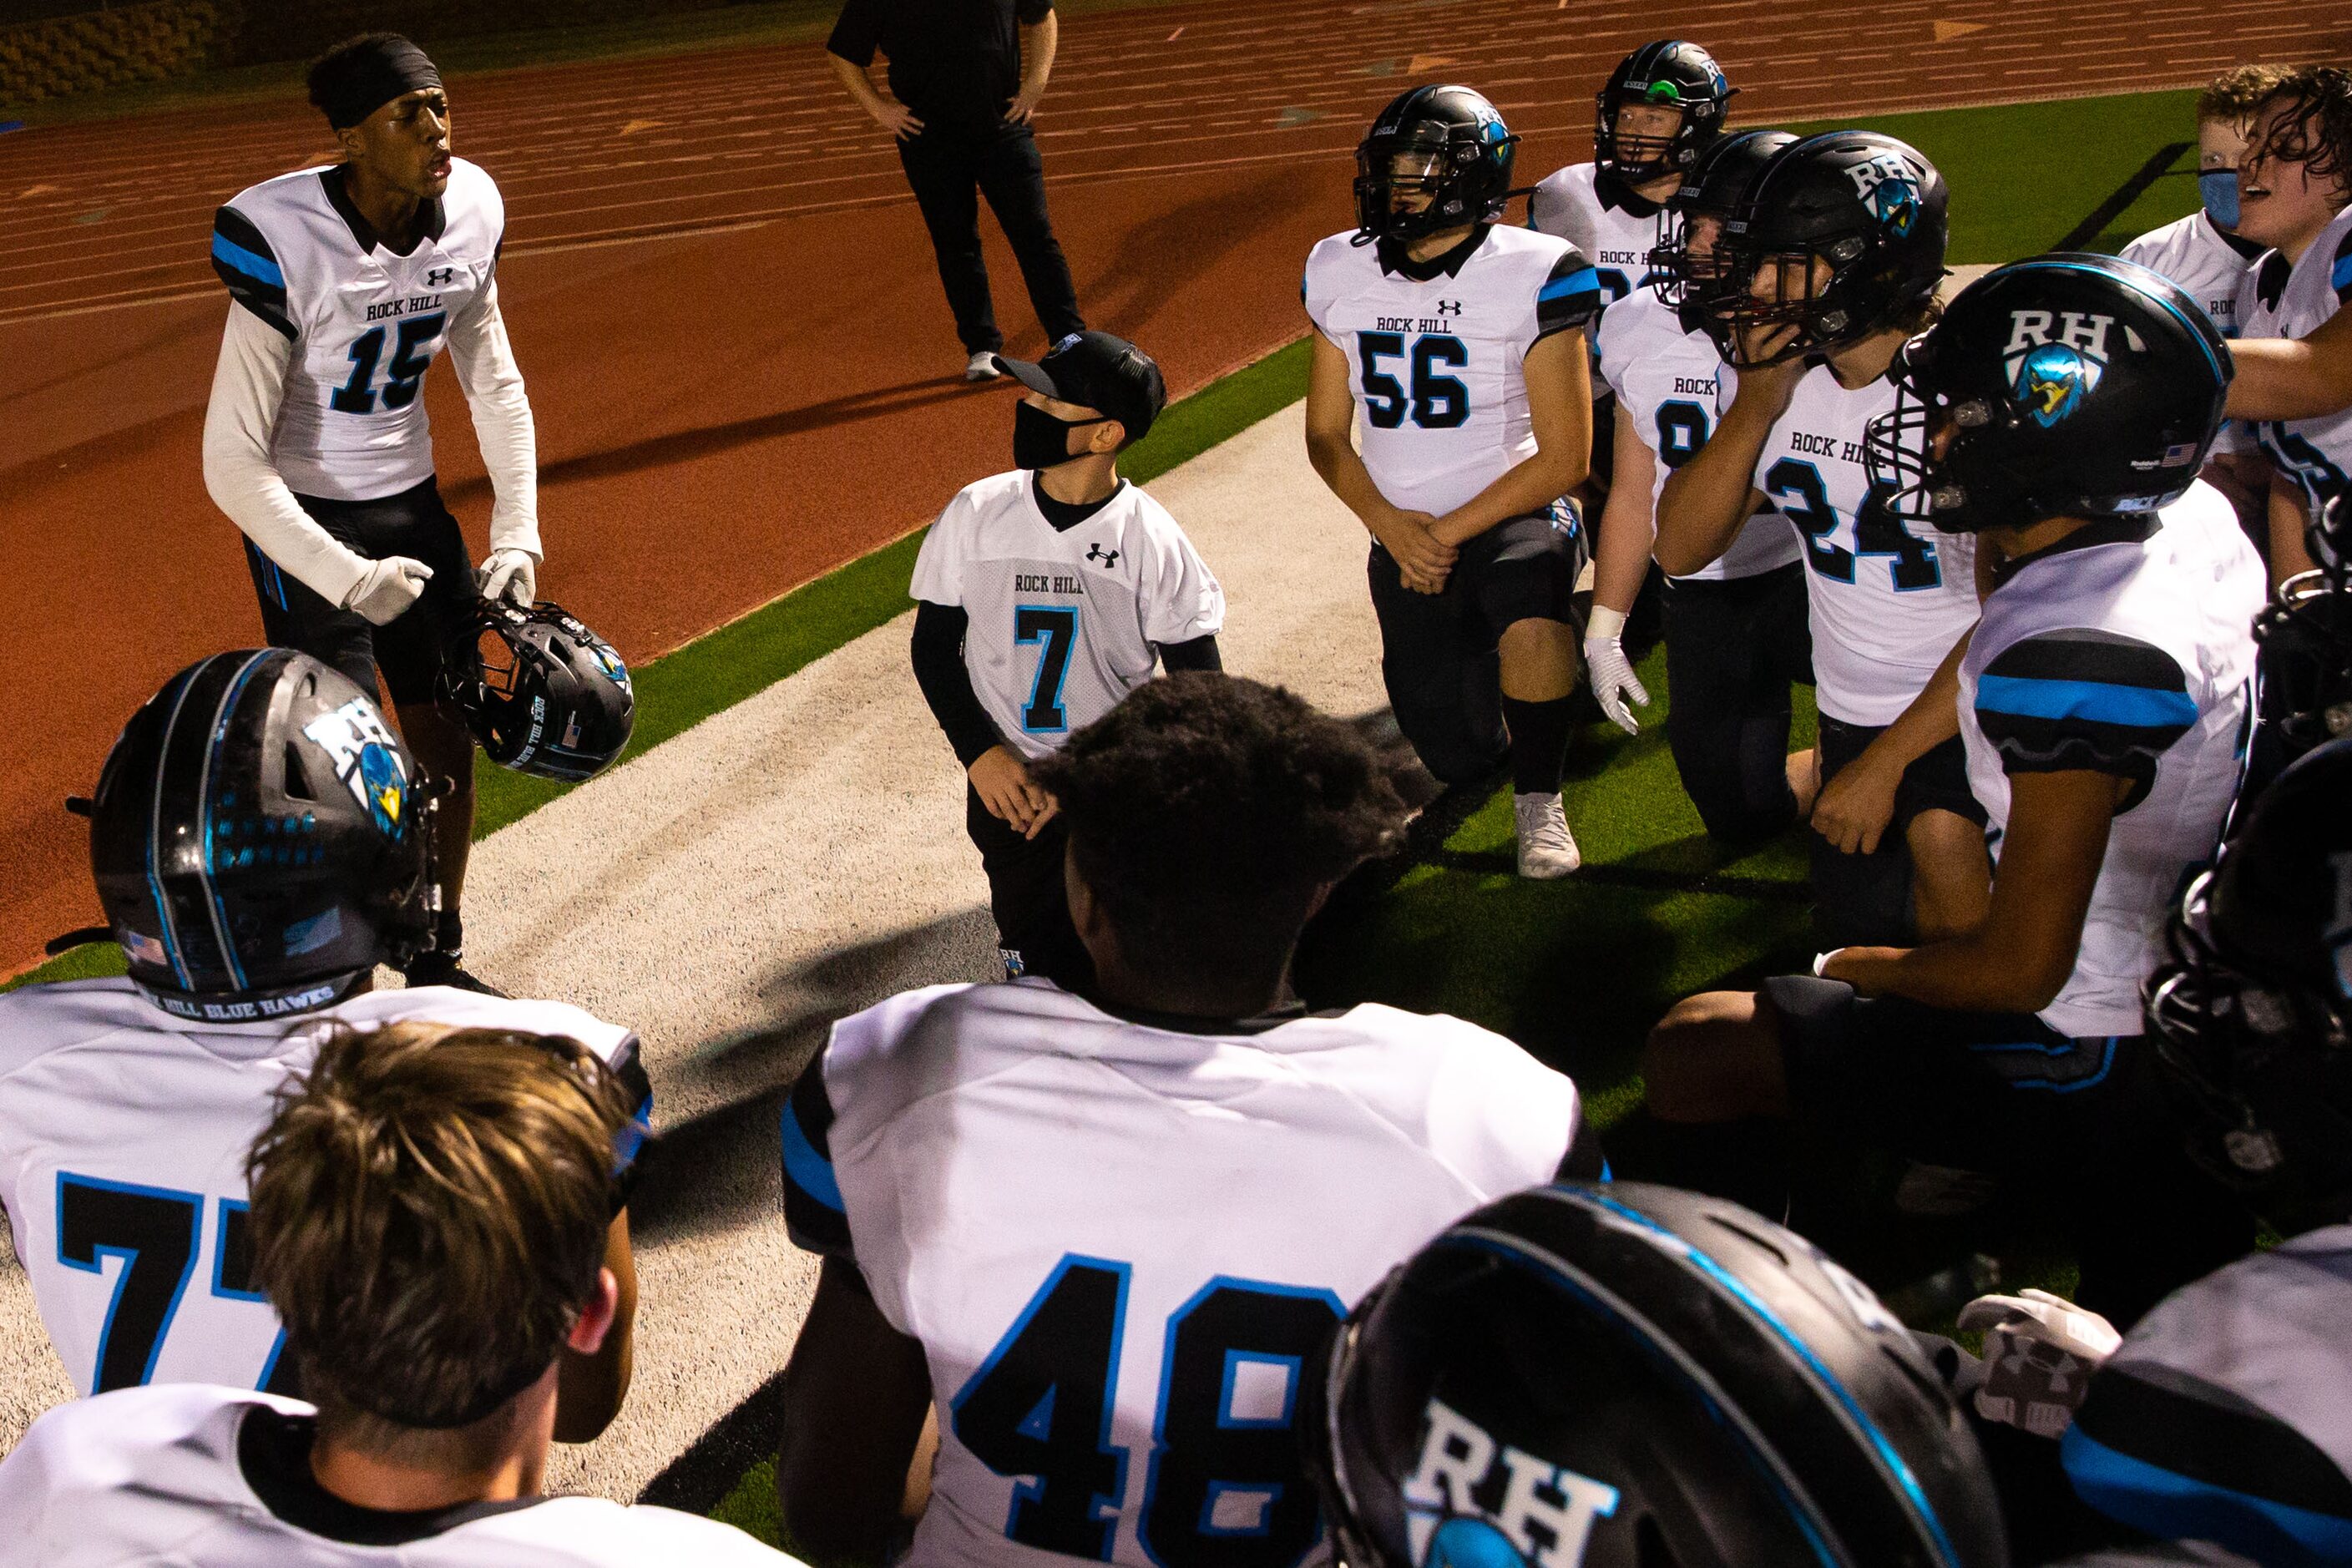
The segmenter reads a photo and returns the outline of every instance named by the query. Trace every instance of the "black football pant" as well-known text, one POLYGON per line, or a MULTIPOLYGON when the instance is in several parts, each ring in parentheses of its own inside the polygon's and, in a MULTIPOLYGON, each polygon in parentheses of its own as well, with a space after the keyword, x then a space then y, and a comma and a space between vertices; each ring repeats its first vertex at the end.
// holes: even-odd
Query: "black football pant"
POLYGON ((1786 760, 1792 718, 1791 687, 1812 681, 1807 592, 1801 563, 1730 580, 1669 580, 1664 594, 1669 705, 1665 731, 1680 777, 1710 836, 1729 844, 1748 844, 1777 835, 1794 822, 1797 802, 1787 783, 1786 760))
POLYGON ((1067 264, 1049 223, 1040 153, 1026 126, 998 127, 969 132, 936 125, 898 144, 902 164, 929 230, 942 283, 967 353, 999 351, 1004 342, 995 321, 978 227, 978 197, 984 195, 1013 252, 1048 343, 1085 329, 1067 264))
POLYGON ((991 889, 991 908, 1008 973, 1045 976, 1070 993, 1090 994, 1095 977, 1091 959, 1077 937, 1068 906, 1063 867, 1066 834, 1062 818, 1055 816, 1032 840, 990 813, 976 792, 967 784, 967 830, 981 855, 991 889))

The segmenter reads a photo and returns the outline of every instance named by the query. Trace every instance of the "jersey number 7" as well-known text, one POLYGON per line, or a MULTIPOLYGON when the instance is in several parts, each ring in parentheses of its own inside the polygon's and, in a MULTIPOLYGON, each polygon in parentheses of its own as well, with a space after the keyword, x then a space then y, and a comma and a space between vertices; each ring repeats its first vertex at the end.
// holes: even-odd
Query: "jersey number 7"
MULTIPOLYGON (((1305 1475, 1292 1426, 1308 1360, 1345 1314, 1332 1292, 1215 1276, 1167 1320, 1152 1448, 1137 1534, 1143 1550, 1160 1568, 1292 1568, 1320 1538, 1319 1507, 1305 1475)), ((1124 1263, 1066 1254, 950 1406, 955 1436, 994 1474, 1017 1479, 1004 1532, 1024 1545, 1103 1562, 1112 1558, 1129 1452, 1111 1440, 1130 1267, 1124 1263)))
MULTIPOLYGON (((118 1183, 61 1172, 58 1177, 58 1252, 61 1265, 101 1275, 110 1258, 121 1265, 100 1335, 91 1393, 143 1385, 152 1374, 162 1346, 193 1275, 200 1241, 204 1198, 196 1194, 118 1183)), ((268 1304, 252 1279, 254 1254, 247 1204, 223 1198, 217 1205, 214 1296, 268 1304)), ((282 1331, 260 1381, 266 1391, 291 1392, 279 1379, 282 1331)))

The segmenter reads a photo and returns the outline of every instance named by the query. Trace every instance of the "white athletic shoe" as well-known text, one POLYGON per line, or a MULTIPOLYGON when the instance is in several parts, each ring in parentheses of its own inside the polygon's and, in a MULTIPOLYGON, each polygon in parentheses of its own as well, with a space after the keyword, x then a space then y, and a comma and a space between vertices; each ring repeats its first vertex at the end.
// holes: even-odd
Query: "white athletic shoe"
POLYGON ((972 353, 969 358, 964 374, 967 381, 975 383, 991 381, 1001 378, 1003 374, 994 364, 995 354, 992 350, 972 353))
POLYGON ((1567 824, 1559 793, 1523 793, 1514 795, 1517 875, 1528 879, 1557 879, 1575 872, 1580 865, 1580 854, 1567 824))

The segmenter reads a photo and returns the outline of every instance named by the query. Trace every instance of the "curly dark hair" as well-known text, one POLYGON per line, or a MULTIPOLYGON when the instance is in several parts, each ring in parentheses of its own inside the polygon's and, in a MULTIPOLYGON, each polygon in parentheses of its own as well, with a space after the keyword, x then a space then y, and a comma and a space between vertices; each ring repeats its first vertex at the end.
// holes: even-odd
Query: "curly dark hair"
POLYGON ((2257 113, 2270 123, 2269 135, 2260 150, 2278 162, 2302 164, 2313 180, 2334 179, 2340 188, 2352 192, 2352 71, 2336 65, 2309 65, 2285 70, 2278 86, 2262 103, 2257 113))
POLYGON ((1076 868, 1109 921, 1128 967, 1180 984, 1214 975, 1222 987, 1262 981, 1270 996, 1319 894, 1359 865, 1396 844, 1406 811, 1368 742, 1286 689, 1218 673, 1180 672, 1146 684, 1060 749, 1031 764, 1033 775, 1060 803, 1076 868))

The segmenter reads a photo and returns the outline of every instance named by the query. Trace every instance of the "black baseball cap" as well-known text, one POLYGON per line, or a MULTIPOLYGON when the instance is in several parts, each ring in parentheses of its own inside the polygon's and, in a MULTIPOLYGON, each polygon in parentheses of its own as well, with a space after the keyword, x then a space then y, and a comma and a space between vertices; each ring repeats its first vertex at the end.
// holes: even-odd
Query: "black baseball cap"
POLYGON ((1090 407, 1120 422, 1129 442, 1142 437, 1167 403, 1164 381, 1156 362, 1130 342, 1107 332, 1087 331, 1064 336, 1036 363, 995 355, 994 365, 1027 388, 1063 402, 1090 407))

